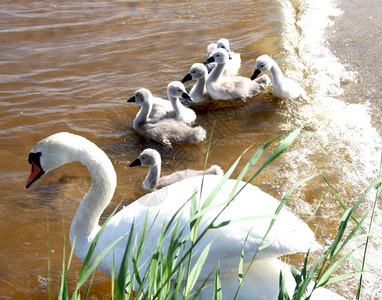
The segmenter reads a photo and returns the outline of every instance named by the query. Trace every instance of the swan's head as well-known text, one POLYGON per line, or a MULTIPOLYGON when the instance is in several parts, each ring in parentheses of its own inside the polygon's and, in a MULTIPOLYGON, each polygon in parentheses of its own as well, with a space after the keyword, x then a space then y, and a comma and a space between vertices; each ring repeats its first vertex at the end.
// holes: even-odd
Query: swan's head
POLYGON ((208 75, 208 71, 205 65, 200 63, 194 63, 191 67, 188 74, 183 78, 181 82, 183 83, 188 81, 191 80, 198 80, 198 79, 206 77, 208 75))
POLYGON ((145 149, 139 156, 138 158, 129 165, 129 167, 139 166, 141 165, 151 167, 158 165, 160 166, 161 164, 161 157, 159 153, 159 152, 153 149, 149 148, 150 149, 145 149))
POLYGON ((83 137, 65 132, 61 132, 52 135, 38 142, 29 153, 28 161, 32 166, 31 173, 26 183, 26 188, 28 188, 45 173, 62 165, 74 161, 73 156, 85 143, 91 143, 83 137))
POLYGON ((205 62, 204 60, 204 64, 215 62, 219 64, 224 64, 229 60, 229 56, 228 52, 225 49, 219 48, 218 49, 217 48, 205 62))
POLYGON ((145 106, 143 105, 147 105, 151 102, 149 102, 152 96, 151 92, 148 89, 142 88, 138 90, 137 90, 134 96, 127 100, 127 102, 135 102, 138 107, 145 106))
POLYGON ((253 80, 257 78, 257 77, 261 72, 265 72, 271 69, 272 68, 273 60, 267 55, 261 55, 263 56, 259 56, 256 60, 256 67, 254 72, 252 76, 251 75, 251 80, 253 80))
POLYGON ((191 97, 187 92, 182 82, 178 81, 173 81, 168 84, 167 93, 168 91, 168 96, 174 98, 182 98, 191 102, 193 101, 191 97))
POLYGON ((217 43, 217 49, 219 48, 224 49, 228 52, 229 58, 230 59, 232 59, 230 48, 229 41, 227 39, 223 38, 221 39, 219 39, 217 43))

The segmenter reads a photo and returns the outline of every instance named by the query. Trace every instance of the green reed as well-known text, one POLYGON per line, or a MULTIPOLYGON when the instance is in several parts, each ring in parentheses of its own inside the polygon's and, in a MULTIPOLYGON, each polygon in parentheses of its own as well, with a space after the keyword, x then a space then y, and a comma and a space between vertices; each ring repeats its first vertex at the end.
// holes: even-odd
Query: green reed
MULTIPOLYGON (((125 250, 117 279, 114 271, 112 275, 111 290, 112 299, 178 299, 178 295, 182 295, 186 299, 196 299, 208 280, 214 280, 214 288, 213 299, 222 299, 219 264, 210 273, 207 279, 196 290, 195 285, 197 283, 212 242, 205 249, 197 249, 198 244, 207 232, 242 220, 234 220, 223 222, 216 222, 221 213, 232 203, 245 186, 238 190, 239 183, 258 161, 268 147, 281 138, 287 136, 247 181, 245 185, 249 184, 261 171, 287 149, 299 135, 303 128, 299 128, 274 138, 258 150, 250 159, 239 174, 236 184, 228 196, 225 204, 219 205, 220 211, 212 221, 201 231, 199 226, 207 212, 217 207, 213 201, 223 185, 233 173, 242 157, 249 149, 245 150, 232 165, 219 183, 205 200, 201 207, 197 207, 197 190, 183 205, 190 202, 189 220, 185 225, 181 225, 182 210, 183 206, 163 225, 155 247, 148 261, 140 261, 147 244, 153 224, 149 224, 147 216, 137 239, 135 223, 132 224, 130 232, 112 243, 98 256, 91 262, 92 256, 97 242, 109 220, 116 213, 117 207, 103 225, 90 247, 82 268, 74 291, 70 298, 67 283, 67 279, 73 254, 73 249, 70 254, 67 268, 65 262, 65 238, 63 245, 62 275, 58 299, 87 299, 96 267, 111 248, 125 237, 126 243, 125 250), (80 288, 90 281, 85 293, 81 295, 80 288)), ((309 251, 306 255, 303 269, 299 272, 291 265, 291 270, 297 283, 292 299, 309 299, 311 292, 315 289, 337 281, 364 274, 362 269, 352 256, 351 252, 343 254, 344 248, 354 237, 361 227, 366 215, 360 220, 346 237, 345 231, 351 218, 355 220, 353 213, 373 187, 382 182, 382 178, 374 182, 351 208, 346 210, 341 220, 337 235, 332 243, 315 263, 308 270, 309 251), (355 273, 333 277, 340 265, 350 257, 357 269, 355 273), (309 285, 312 290, 307 293, 309 285)), ((256 253, 252 254, 252 260, 248 268, 244 271, 244 246, 238 267, 237 279, 239 284, 235 299, 240 298, 240 290, 252 264, 255 260, 258 251, 269 245, 261 243, 256 253)), ((300 182, 285 194, 273 216, 266 216, 271 219, 270 225, 262 241, 264 241, 291 193, 298 187, 319 174, 316 174, 300 182)), ((285 290, 284 276, 280 273, 280 288, 279 299, 291 299, 285 290)), ((323 174, 321 175, 330 188, 334 190, 323 174)), ((76 246, 74 240, 72 249, 76 246)))

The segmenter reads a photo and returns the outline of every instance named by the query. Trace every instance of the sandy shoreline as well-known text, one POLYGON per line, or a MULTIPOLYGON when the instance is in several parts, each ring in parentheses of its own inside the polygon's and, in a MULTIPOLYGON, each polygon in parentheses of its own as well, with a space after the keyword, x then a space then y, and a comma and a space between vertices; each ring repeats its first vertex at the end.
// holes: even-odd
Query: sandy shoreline
POLYGON ((348 70, 352 70, 357 72, 357 82, 349 84, 345 89, 345 100, 352 103, 357 103, 370 102, 372 110, 372 117, 376 128, 382 135, 382 114, 380 113, 382 106, 381 100, 382 96, 382 59, 380 53, 382 49, 382 2, 379 0, 347 0, 345 1, 339 1, 338 6, 343 10, 343 14, 336 20, 335 25, 330 29, 334 32, 328 34, 329 47, 336 57, 338 57, 348 70))

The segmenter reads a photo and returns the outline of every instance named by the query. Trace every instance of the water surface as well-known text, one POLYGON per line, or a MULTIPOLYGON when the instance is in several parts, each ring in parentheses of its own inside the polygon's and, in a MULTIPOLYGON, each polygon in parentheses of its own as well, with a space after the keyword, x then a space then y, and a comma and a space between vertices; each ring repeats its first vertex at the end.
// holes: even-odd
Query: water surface
MULTIPOLYGON (((285 154, 262 173, 253 183, 279 199, 297 182, 317 172, 323 171, 346 204, 350 206, 377 176, 380 157, 380 80, 366 80, 365 75, 380 79, 370 63, 364 69, 348 50, 347 42, 360 53, 373 47, 350 44, 357 31, 346 32, 349 20, 347 8, 356 5, 356 0, 341 6, 345 14, 331 1, 314 1, 258 0, 228 1, 221 0, 208 3, 201 1, 70 1, 5 1, 0 6, 0 103, 2 115, 0 122, 0 175, 2 196, 0 229, 2 254, 0 260, 0 294, 12 298, 42 298, 47 296, 48 260, 50 261, 53 296, 58 289, 61 268, 63 237, 67 239, 70 223, 81 199, 89 187, 90 179, 87 170, 79 164, 66 165, 44 176, 29 191, 24 188, 29 171, 27 154, 36 142, 55 132, 68 131, 84 136, 97 144, 109 155, 117 172, 118 184, 114 199, 105 216, 120 202, 127 204, 143 194, 140 185, 146 173, 144 168, 129 169, 128 165, 147 147, 156 148, 163 156, 163 174, 186 168, 203 168, 207 143, 196 146, 177 146, 169 150, 136 134, 131 126, 138 109, 125 101, 140 87, 149 88, 154 95, 165 97, 168 82, 182 79, 192 63, 206 60, 206 45, 223 37, 229 39, 233 50, 242 54, 241 76, 252 75, 256 57, 267 52, 278 62, 285 73, 300 82, 308 93, 308 98, 288 101, 273 98, 269 91, 243 103, 234 102, 224 107, 199 110, 197 122, 210 134, 214 121, 215 127, 209 162, 227 170, 246 147, 254 144, 254 151, 275 136, 297 126, 311 124, 285 154), (49 252, 46 246, 49 232, 49 252)), ((321 243, 330 242, 334 237, 343 211, 321 178, 309 182, 293 194, 288 204, 297 215, 310 216, 320 207, 308 222, 312 229, 317 229, 317 238, 321 243)), ((380 236, 376 236, 371 246, 364 299, 382 298, 380 269, 382 260, 379 253, 380 236)), ((99 298, 110 293, 109 278, 97 272, 92 295, 99 298)), ((333 285, 331 289, 349 298, 355 294, 357 278, 333 285)), ((382 15, 364 6, 361 21, 382 15)), ((81 263, 75 258, 69 282, 74 283, 81 263)), ((362 213, 371 208, 371 196, 361 207, 362 213)), ((339 273, 352 272, 351 263, 347 263, 339 273)), ((362 256, 362 247, 353 254, 360 260, 362 256)), ((379 206, 375 225, 381 225, 379 206)), ((379 23, 372 18, 374 33, 379 23)), ((294 261, 301 264, 301 257, 297 256, 294 261)), ((239 167, 251 156, 249 152, 239 167)), ((66 240, 66 252, 71 251, 66 240)))

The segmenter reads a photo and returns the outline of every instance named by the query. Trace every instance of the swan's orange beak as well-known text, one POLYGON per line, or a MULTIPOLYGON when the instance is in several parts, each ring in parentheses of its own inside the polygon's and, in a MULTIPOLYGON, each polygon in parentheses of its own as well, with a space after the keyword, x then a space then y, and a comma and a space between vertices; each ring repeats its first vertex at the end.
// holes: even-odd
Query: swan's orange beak
POLYGON ((31 184, 40 178, 45 172, 41 167, 40 165, 40 161, 39 156, 40 158, 41 154, 30 153, 28 161, 32 166, 31 172, 29 177, 26 183, 26 188, 29 188, 31 184))

